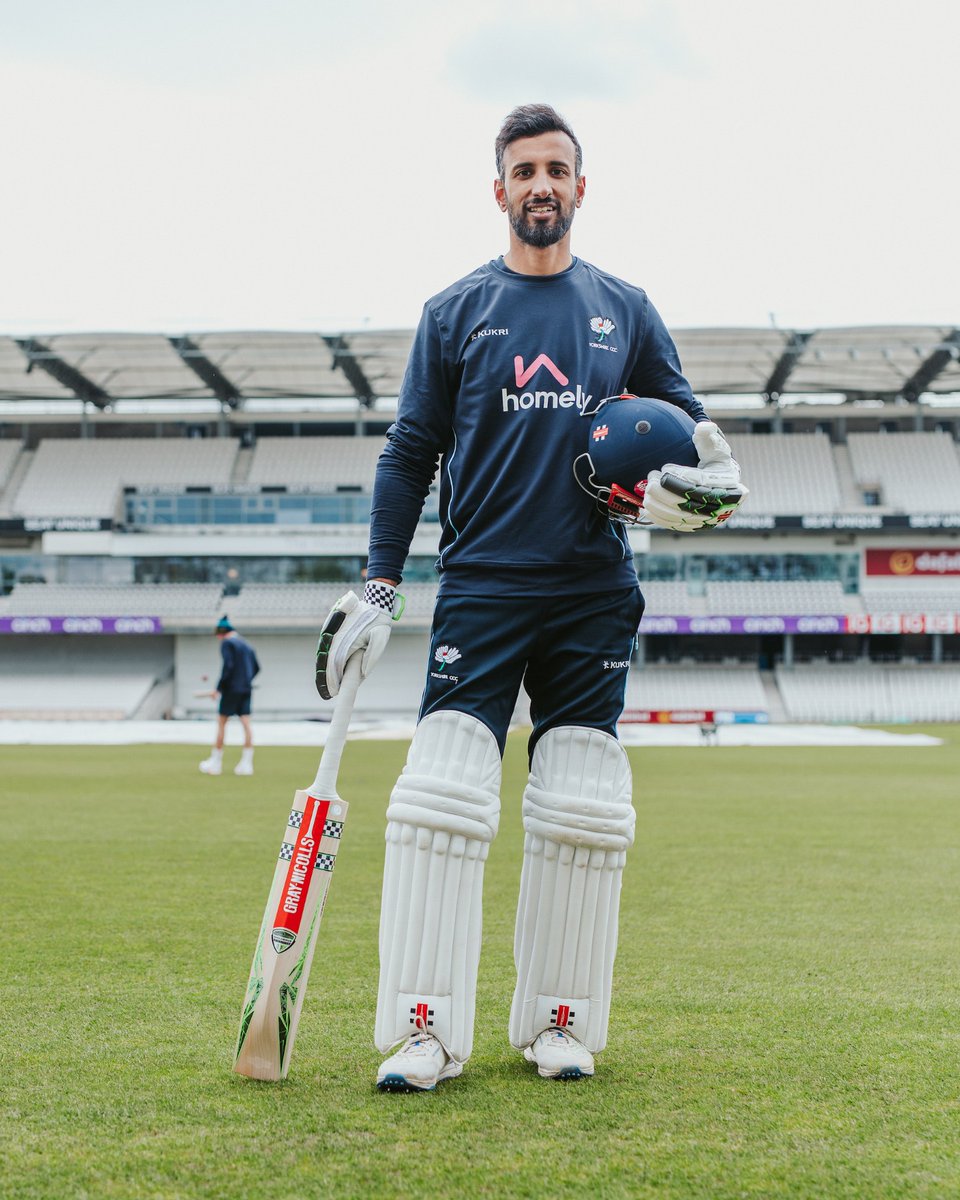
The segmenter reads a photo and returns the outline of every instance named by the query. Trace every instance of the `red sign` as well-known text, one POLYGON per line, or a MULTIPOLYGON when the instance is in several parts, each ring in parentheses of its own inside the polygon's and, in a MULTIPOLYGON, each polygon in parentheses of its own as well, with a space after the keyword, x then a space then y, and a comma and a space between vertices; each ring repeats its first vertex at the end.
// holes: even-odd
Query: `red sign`
POLYGON ((710 710, 638 710, 630 709, 623 712, 621 719, 624 723, 653 724, 673 724, 710 723, 714 721, 714 712, 710 710))
POLYGON ((960 631, 960 616, 946 613, 936 614, 878 612, 874 613, 850 615, 846 621, 846 632, 861 634, 942 633, 951 634, 960 631))
POLYGON ((867 548, 866 553, 866 575, 871 576, 893 576, 917 578, 926 577, 960 576, 960 550, 926 549, 891 549, 867 548))

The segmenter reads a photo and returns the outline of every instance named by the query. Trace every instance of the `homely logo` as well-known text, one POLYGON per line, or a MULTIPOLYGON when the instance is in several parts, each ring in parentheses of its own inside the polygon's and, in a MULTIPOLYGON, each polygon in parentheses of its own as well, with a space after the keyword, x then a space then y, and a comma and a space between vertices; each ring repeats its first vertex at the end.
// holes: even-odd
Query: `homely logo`
POLYGON ((565 390, 570 380, 546 354, 541 353, 526 366, 522 356, 517 355, 514 359, 516 393, 511 392, 506 388, 502 388, 502 412, 534 409, 576 408, 582 411, 592 398, 578 383, 574 391, 521 391, 535 375, 545 369, 565 390))

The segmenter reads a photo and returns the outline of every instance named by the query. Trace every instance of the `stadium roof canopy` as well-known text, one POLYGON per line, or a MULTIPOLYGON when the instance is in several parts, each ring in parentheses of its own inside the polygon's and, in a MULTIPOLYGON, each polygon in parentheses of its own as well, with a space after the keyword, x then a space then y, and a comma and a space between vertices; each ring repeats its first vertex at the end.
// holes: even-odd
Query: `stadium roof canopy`
MULTIPOLYGON (((397 395, 414 331, 196 333, 179 336, 146 333, 64 334, 17 338, 0 335, 0 401, 80 400, 103 410, 126 400, 214 401, 226 408, 242 409, 246 401, 275 399, 356 400, 367 407, 397 395)), ((674 333, 684 370, 698 396, 758 396, 773 404, 830 395, 852 400, 918 401, 921 396, 960 394, 960 328, 945 326, 891 326, 817 329, 808 331, 756 328, 675 329, 674 333)))

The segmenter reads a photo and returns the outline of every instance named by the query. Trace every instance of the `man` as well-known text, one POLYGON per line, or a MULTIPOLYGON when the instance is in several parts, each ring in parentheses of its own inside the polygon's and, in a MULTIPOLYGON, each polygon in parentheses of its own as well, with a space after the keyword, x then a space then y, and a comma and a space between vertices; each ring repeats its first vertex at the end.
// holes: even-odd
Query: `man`
POLYGON ((253 738, 250 718, 252 684, 260 669, 253 647, 239 635, 225 614, 216 625, 215 632, 219 642, 222 661, 222 670, 216 689, 208 694, 213 699, 219 699, 218 721, 216 739, 208 758, 199 764, 200 772, 211 775, 220 775, 222 771, 222 757, 227 721, 232 716, 239 717, 244 733, 244 744, 240 760, 234 771, 235 775, 253 776, 253 738))
POLYGON ((631 651, 643 607, 627 533, 599 510, 574 479, 572 465, 585 449, 589 415, 600 400, 625 392, 670 401, 703 425, 701 466, 684 468, 684 495, 649 485, 659 524, 683 530, 716 522, 690 516, 688 484, 734 486, 740 475, 725 442, 690 391, 666 328, 643 292, 572 256, 569 230, 586 193, 579 144, 568 124, 547 105, 526 105, 509 114, 496 141, 495 201, 509 221, 509 251, 426 302, 375 482, 364 601, 349 592, 331 612, 318 647, 318 689, 335 695, 346 659, 360 652, 365 676, 383 651, 397 604, 395 592, 425 497, 441 460, 440 575, 425 692, 406 766, 389 800, 380 935, 381 967, 375 1041, 383 1054, 403 1043, 381 1066, 376 1081, 381 1090, 425 1090, 460 1074, 472 1047, 484 860, 498 825, 501 755, 521 682, 531 702, 530 776, 523 798, 525 845, 515 939, 516 980, 509 1040, 546 1079, 590 1076, 606 1040, 622 869, 634 831, 630 768, 616 735, 631 651))

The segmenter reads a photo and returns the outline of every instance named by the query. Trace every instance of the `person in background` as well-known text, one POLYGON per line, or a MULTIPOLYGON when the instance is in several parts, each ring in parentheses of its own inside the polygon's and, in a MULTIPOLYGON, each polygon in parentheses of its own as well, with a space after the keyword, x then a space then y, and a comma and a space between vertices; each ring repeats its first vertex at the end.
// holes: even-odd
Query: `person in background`
POLYGON ((260 669, 256 654, 252 646, 237 633, 225 614, 216 625, 215 633, 220 643, 222 666, 220 677, 215 690, 209 693, 210 697, 219 700, 217 735, 209 756, 199 764, 200 772, 211 775, 220 775, 222 771, 222 760, 225 732, 228 718, 238 716, 244 731, 244 743, 240 761, 233 771, 237 775, 253 775, 253 740, 250 716, 252 684, 260 669))

